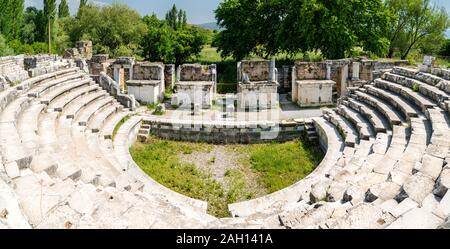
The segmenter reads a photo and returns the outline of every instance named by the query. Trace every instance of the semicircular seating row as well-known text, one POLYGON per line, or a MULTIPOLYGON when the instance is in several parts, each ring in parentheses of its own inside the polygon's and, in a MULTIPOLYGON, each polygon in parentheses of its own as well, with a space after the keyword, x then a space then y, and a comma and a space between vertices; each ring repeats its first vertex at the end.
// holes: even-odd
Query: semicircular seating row
MULTIPOLYGON (((8 86, 0 91, 0 214, 0 227, 21 228, 184 228, 203 228, 214 218, 207 214, 205 202, 196 200, 171 192, 157 184, 142 173, 124 163, 120 145, 129 143, 129 128, 126 124, 118 132, 113 144, 112 137, 115 126, 126 116, 133 115, 130 111, 124 108, 111 96, 97 85, 88 75, 77 68, 69 66, 54 72, 28 79, 13 87, 8 86)), ((130 122, 136 119, 132 116, 130 122)))
POLYGON ((233 218, 217 219, 206 214, 206 203, 186 197, 166 189, 148 177, 136 166, 127 149, 135 140, 142 120, 141 116, 133 116, 121 127, 112 142, 113 129, 123 117, 131 114, 91 81, 89 77, 75 68, 67 68, 56 72, 29 79, 14 87, 8 87, 0 92, 0 159, 4 167, 0 168, 0 205, 0 227, 66 228, 73 227, 117 228, 121 227, 192 228, 199 227, 222 228, 271 228, 276 227, 299 228, 436 228, 450 215, 450 167, 449 163, 450 133, 449 109, 450 83, 434 75, 421 73, 412 69, 396 68, 371 84, 352 91, 338 108, 324 111, 324 117, 312 119, 327 151, 324 159, 312 174, 290 187, 257 199, 228 205, 233 218))
POLYGON ((450 82, 437 76, 412 69, 399 67, 383 75, 382 79, 376 79, 373 83, 360 88, 350 89, 350 94, 342 99, 337 108, 324 110, 323 118, 315 118, 314 122, 321 138, 328 147, 324 160, 313 173, 297 183, 287 188, 263 197, 229 205, 230 211, 234 217, 239 217, 239 223, 232 219, 215 225, 223 227, 235 227, 239 224, 254 224, 263 227, 312 228, 436 228, 449 221, 450 211, 450 124, 450 82))

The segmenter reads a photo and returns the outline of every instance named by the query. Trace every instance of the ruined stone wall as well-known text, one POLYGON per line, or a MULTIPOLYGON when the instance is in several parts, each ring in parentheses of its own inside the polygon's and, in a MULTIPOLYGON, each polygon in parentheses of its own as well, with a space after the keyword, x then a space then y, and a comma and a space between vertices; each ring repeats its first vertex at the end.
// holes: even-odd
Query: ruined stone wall
POLYGON ((93 48, 92 41, 79 41, 77 42, 76 43, 76 48, 81 57, 88 60, 92 58, 93 54, 93 48))
POLYGON ((219 144, 237 144, 235 143, 247 144, 264 143, 272 141, 283 142, 298 139, 302 134, 305 127, 304 122, 284 121, 279 122, 268 125, 265 121, 260 124, 253 122, 251 124, 247 122, 236 122, 236 126, 229 123, 221 125, 216 122, 204 122, 198 126, 193 126, 181 121, 166 122, 159 120, 144 120, 143 124, 150 126, 150 133, 161 138, 166 139, 199 142, 205 142, 219 144))
POLYGON ((63 57, 67 59, 83 59, 90 60, 93 56, 93 48, 92 41, 79 41, 75 43, 75 47, 73 48, 67 48, 64 52, 64 53, 63 57))
POLYGON ((175 65, 173 64, 165 64, 164 67, 164 74, 165 84, 165 88, 168 89, 174 88, 175 81, 176 75, 175 65))
POLYGON ((136 62, 133 67, 133 80, 162 80, 162 76, 165 74, 162 72, 164 69, 164 65, 161 63, 140 62, 139 62, 136 62))
POLYGON ((266 60, 245 60, 240 62, 240 70, 239 75, 241 76, 240 80, 242 80, 242 75, 245 74, 247 75, 250 82, 256 82, 267 81, 269 80, 270 70, 270 61, 266 60))
POLYGON ((178 81, 214 81, 215 83, 216 71, 216 65, 212 65, 190 64, 182 64, 184 65, 180 65, 178 70, 179 76, 178 81))
POLYGON ((45 67, 50 65, 54 63, 55 61, 59 61, 62 59, 58 56, 56 55, 52 55, 44 54, 43 55, 39 55, 29 56, 24 57, 24 66, 25 70, 28 70, 41 67, 45 67))
POLYGON ((99 75, 103 72, 108 74, 111 77, 113 77, 112 72, 112 70, 108 70, 111 65, 114 62, 111 60, 109 60, 109 55, 105 54, 100 54, 96 55, 93 55, 91 59, 87 61, 89 72, 92 75, 99 75))
POLYGON ((296 61, 295 64, 295 72, 296 80, 325 80, 326 78, 327 67, 325 62, 308 62, 296 61))

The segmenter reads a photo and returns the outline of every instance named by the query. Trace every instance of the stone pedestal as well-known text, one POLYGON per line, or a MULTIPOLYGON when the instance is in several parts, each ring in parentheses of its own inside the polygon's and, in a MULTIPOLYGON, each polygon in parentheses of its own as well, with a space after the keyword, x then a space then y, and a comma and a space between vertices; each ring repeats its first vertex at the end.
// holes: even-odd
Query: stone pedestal
POLYGON ((135 97, 135 99, 142 103, 148 104, 152 104, 162 100, 161 91, 162 86, 161 85, 161 81, 157 80, 129 80, 126 82, 128 90, 128 94, 136 96, 135 97))
POLYGON ((192 104, 199 104, 203 109, 207 109, 211 108, 214 96, 214 82, 178 82, 176 85, 177 92, 175 97, 174 95, 172 99, 172 104, 178 106, 182 108, 190 108, 192 104))
POLYGON ((251 110, 257 110, 272 109, 276 108, 279 102, 278 97, 277 89, 279 85, 276 83, 264 83, 258 82, 256 83, 240 83, 238 86, 237 101, 239 109, 244 110, 248 109, 251 110))
POLYGON ((304 107, 320 106, 331 105, 333 104, 333 97, 332 95, 333 87, 336 83, 330 80, 300 80, 296 81, 297 89, 297 95, 296 93, 297 98, 296 102, 299 106, 304 107))

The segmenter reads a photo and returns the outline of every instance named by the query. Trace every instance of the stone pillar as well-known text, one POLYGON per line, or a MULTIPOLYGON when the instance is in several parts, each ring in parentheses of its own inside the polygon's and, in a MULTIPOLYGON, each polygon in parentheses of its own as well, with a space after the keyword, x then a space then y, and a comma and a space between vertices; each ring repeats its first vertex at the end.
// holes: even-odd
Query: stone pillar
POLYGON ((340 68, 340 78, 338 79, 340 82, 340 90, 339 95, 342 96, 346 95, 347 93, 347 89, 348 85, 347 81, 349 72, 348 67, 349 67, 347 63, 340 68))
POLYGON ((161 81, 160 90, 160 100, 163 101, 164 99, 164 95, 166 87, 165 86, 165 77, 164 66, 160 66, 160 83, 161 81))
POLYGON ((296 66, 292 67, 291 78, 291 90, 292 102, 297 103, 298 99, 298 86, 296 80, 296 66))
POLYGON ((175 65, 173 64, 167 64, 165 65, 164 66, 164 71, 165 87, 168 88, 174 88, 175 78, 175 65))
POLYGON ((114 65, 114 81, 115 81, 120 84, 120 70, 121 66, 119 65, 114 65))
POLYGON ((238 82, 242 81, 241 66, 241 62, 238 62, 237 65, 237 69, 236 67, 237 73, 237 80, 238 82))
POLYGON ((326 63, 326 78, 327 80, 331 80, 331 70, 332 62, 328 61, 326 63))
POLYGON ((179 65, 177 69, 176 78, 176 82, 182 81, 181 80, 181 65, 179 65))
POLYGON ((352 66, 352 80, 354 81, 358 81, 360 78, 360 62, 356 62, 355 60, 352 64, 353 68, 352 66))
POLYGON ((269 82, 273 82, 276 81, 276 74, 275 59, 273 58, 269 63, 269 82))

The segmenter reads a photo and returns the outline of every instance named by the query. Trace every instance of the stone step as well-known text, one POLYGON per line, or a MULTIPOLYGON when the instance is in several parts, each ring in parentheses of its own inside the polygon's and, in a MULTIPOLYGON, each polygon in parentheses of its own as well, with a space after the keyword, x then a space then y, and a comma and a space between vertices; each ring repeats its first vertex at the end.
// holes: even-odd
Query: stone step
POLYGON ((83 87, 83 88, 68 92, 67 94, 59 97, 53 101, 49 104, 48 109, 60 112, 71 102, 80 97, 89 93, 97 91, 101 89, 96 85, 92 85, 88 87, 83 87))
POLYGON ((107 97, 99 100, 95 100, 89 104, 84 107, 78 114, 75 118, 74 121, 75 121, 81 126, 87 126, 88 123, 94 115, 98 112, 104 107, 106 107, 115 104, 115 100, 111 97, 107 97))
POLYGON ((347 106, 357 111, 366 117, 366 118, 372 125, 377 133, 382 132, 384 133, 391 129, 389 123, 384 116, 371 106, 365 103, 352 98, 351 99, 350 97, 346 103, 347 106))
POLYGON ((39 116, 45 110, 45 105, 35 102, 30 104, 30 106, 23 111, 19 118, 17 124, 18 122, 17 129, 23 146, 34 155, 38 151, 39 143, 39 136, 37 135, 38 129, 39 116))
POLYGON ((418 106, 421 107, 422 112, 426 112, 426 109, 435 107, 436 105, 427 98, 409 88, 384 80, 380 79, 376 79, 374 83, 375 86, 394 92, 400 95, 413 102, 418 106))
POLYGON ((114 115, 107 120, 104 125, 101 132, 102 136, 105 139, 112 139, 112 135, 114 130, 116 126, 122 119, 130 114, 129 112, 119 112, 119 113, 114 115))
POLYGON ((419 115, 420 111, 419 111, 411 104, 406 101, 401 97, 397 95, 396 94, 376 87, 372 85, 365 85, 364 87, 367 89, 368 93, 369 93, 382 99, 388 102, 402 112, 405 117, 416 117, 419 115))
POLYGON ((61 115, 63 115, 70 119, 74 119, 77 114, 87 105, 97 100, 99 100, 105 98, 109 95, 103 91, 95 91, 97 92, 90 93, 77 99, 73 101, 62 110, 61 115))
POLYGON ((355 146, 358 142, 359 144, 358 133, 351 123, 350 121, 349 121, 345 118, 337 113, 336 110, 326 110, 330 118, 329 121, 330 122, 336 126, 343 136, 344 137, 345 145, 351 147, 355 147, 355 146))
POLYGON ((27 151, 21 144, 21 140, 17 130, 16 125, 17 119, 21 113, 25 108, 29 106, 30 102, 27 97, 20 97, 11 102, 4 110, 0 115, 0 150, 5 164, 15 163, 20 169, 27 168, 30 163, 32 158, 32 154, 27 151))
POLYGON ((94 133, 100 132, 100 130, 103 125, 109 117, 113 115, 119 111, 121 111, 122 107, 121 105, 115 104, 116 105, 111 105, 104 108, 97 114, 92 118, 87 127, 87 130, 89 130, 94 133))
POLYGON ((82 80, 71 83, 57 88, 41 96, 40 99, 41 103, 44 104, 48 105, 54 100, 64 94, 68 92, 82 88, 87 86, 93 83, 90 79, 84 79, 86 80, 82 80))
POLYGON ((56 176, 61 179, 72 178, 70 179, 76 180, 80 179, 82 173, 80 168, 74 163, 83 159, 74 157, 72 158, 68 157, 63 153, 70 143, 65 143, 61 144, 60 141, 64 141, 69 133, 65 134, 57 134, 56 131, 57 123, 56 125, 58 114, 56 113, 45 113, 39 116, 39 126, 38 130, 39 140, 39 154, 48 155, 51 159, 52 163, 46 163, 46 165, 50 165, 54 163, 58 165, 57 169, 56 176))
POLYGON ((86 75, 78 72, 72 72, 68 74, 67 74, 63 77, 58 78, 50 80, 44 83, 42 81, 39 85, 35 86, 29 91, 27 92, 27 96, 36 98, 56 87, 61 86, 65 84, 69 84, 83 79, 86 75))
POLYGON ((340 114, 346 118, 358 129, 360 138, 365 140, 369 140, 371 137, 374 138, 374 135, 373 128, 370 123, 365 119, 357 112, 345 106, 339 106, 338 110, 339 114, 340 114))

